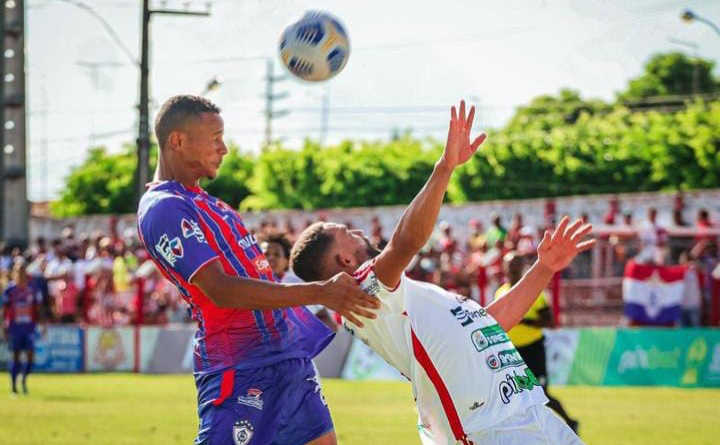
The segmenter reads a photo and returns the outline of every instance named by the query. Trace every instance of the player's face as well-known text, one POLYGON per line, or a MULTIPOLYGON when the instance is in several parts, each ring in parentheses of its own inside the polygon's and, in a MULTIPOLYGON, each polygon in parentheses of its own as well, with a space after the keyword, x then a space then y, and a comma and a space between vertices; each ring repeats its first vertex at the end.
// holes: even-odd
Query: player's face
POLYGON ((353 270, 366 261, 377 256, 381 252, 370 241, 365 235, 362 230, 350 230, 346 225, 331 223, 327 223, 324 228, 326 232, 333 236, 335 240, 335 247, 339 256, 355 260, 348 266, 353 270))
POLYGON ((278 276, 282 276, 288 270, 289 264, 289 259, 285 256, 283 248, 280 244, 273 242, 262 242, 262 248, 273 272, 278 276))
POLYGON ((187 123, 184 132, 183 157, 185 162, 198 176, 213 179, 217 176, 223 157, 229 152, 223 140, 224 130, 224 122, 218 113, 202 113, 200 118, 191 120, 187 123))

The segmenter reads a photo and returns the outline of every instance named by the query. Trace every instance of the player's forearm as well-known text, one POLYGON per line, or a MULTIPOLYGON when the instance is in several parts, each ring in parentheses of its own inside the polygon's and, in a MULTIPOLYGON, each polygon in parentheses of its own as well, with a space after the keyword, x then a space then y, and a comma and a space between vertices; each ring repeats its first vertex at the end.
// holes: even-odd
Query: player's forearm
POLYGON ((405 211, 394 231, 390 242, 397 246, 402 246, 417 253, 427 242, 433 231, 453 170, 439 161, 435 166, 430 178, 405 211))
POLYGON ((549 283, 553 275, 553 271, 546 266, 536 261, 520 281, 513 286, 505 295, 491 303, 486 310, 496 319, 503 329, 507 331, 519 323, 533 304, 539 295, 549 283))
POLYGON ((257 310, 276 309, 288 307, 322 303, 317 283, 301 283, 285 284, 231 276, 227 276, 203 290, 218 307, 227 308, 257 310))

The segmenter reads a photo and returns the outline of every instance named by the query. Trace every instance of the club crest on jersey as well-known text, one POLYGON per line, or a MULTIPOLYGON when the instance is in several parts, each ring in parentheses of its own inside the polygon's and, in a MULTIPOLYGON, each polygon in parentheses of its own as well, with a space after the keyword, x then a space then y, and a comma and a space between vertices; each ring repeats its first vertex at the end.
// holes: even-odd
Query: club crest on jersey
POLYGON ((237 402, 240 404, 252 407, 262 411, 264 403, 261 398, 263 391, 258 389, 252 388, 247 390, 247 396, 238 396, 237 402))
POLYGON ((471 337, 472 342, 478 352, 480 352, 492 346, 508 342, 510 341, 507 335, 499 325, 495 324, 496 325, 487 326, 476 330, 472 332, 471 337))
POLYGON ((252 424, 247 420, 242 420, 235 423, 233 427, 233 440, 235 445, 247 445, 250 441, 253 435, 254 428, 252 424))
POLYGON ((204 234, 197 223, 193 221, 189 220, 183 218, 181 222, 181 226, 183 237, 187 239, 194 236, 200 243, 205 243, 206 241, 204 234))
POLYGON ((163 234, 155 246, 156 251, 171 265, 174 266, 176 261, 184 256, 184 251, 182 243, 179 237, 176 237, 170 240, 167 234, 163 234))

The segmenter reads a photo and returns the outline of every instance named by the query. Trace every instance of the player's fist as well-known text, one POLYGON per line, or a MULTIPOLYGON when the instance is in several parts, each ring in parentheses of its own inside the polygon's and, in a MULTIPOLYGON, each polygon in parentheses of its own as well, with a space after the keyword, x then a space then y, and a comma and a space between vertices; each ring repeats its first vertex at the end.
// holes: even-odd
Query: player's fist
POLYGON ((363 292, 356 280, 346 273, 342 272, 321 283, 320 288, 322 303, 326 307, 335 311, 359 327, 363 327, 363 323, 356 317, 357 315, 373 319, 377 317, 370 309, 378 309, 380 305, 379 301, 374 297, 363 292))

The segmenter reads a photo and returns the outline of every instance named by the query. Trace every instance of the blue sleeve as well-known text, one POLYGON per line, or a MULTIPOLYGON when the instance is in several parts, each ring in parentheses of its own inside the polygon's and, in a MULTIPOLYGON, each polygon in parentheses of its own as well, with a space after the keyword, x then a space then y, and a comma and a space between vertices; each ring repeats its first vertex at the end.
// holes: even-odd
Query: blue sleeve
POLYGON ((154 203, 143 216, 140 225, 140 230, 146 248, 156 261, 180 275, 185 280, 190 282, 194 274, 219 255, 208 243, 199 223, 200 213, 181 197, 168 196, 154 203))

